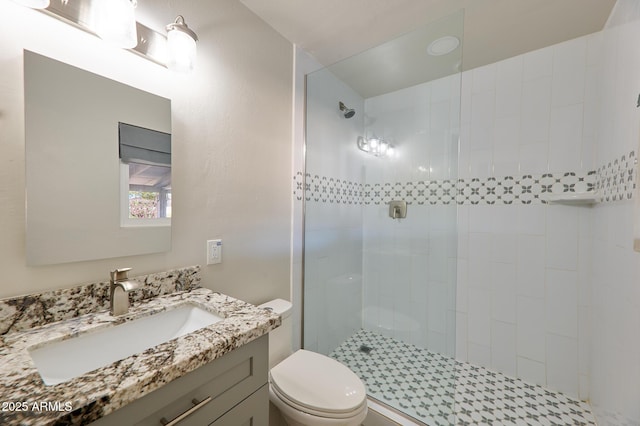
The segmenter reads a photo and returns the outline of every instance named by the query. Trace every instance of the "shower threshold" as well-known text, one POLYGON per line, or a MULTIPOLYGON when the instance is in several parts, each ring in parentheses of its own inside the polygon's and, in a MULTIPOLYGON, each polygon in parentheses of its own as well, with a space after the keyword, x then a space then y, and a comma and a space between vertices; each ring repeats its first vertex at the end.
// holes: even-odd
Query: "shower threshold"
POLYGON ((463 362, 366 330, 360 330, 335 349, 330 356, 346 365, 360 377, 366 385, 369 396, 382 404, 409 417, 417 424, 442 426, 457 425, 579 425, 596 426, 595 419, 588 404, 565 395, 482 367, 463 362))

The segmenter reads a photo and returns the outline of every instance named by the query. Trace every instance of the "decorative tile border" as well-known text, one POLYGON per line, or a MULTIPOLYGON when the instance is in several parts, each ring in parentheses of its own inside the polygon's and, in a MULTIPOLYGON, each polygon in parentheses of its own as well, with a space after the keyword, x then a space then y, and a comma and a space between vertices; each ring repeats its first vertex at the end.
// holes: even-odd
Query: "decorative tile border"
POLYGON ((569 192, 581 192, 595 190, 595 171, 584 174, 568 172, 561 175, 553 174, 496 177, 429 181, 363 184, 316 175, 312 176, 307 174, 306 192, 303 192, 302 172, 293 177, 297 185, 294 194, 297 200, 301 200, 304 195, 307 201, 326 203, 357 205, 376 205, 385 204, 394 199, 406 200, 409 204, 426 205, 445 205, 456 204, 460 205, 529 204, 543 204, 544 193, 555 194, 569 192))
POLYGON ((387 203, 393 199, 402 199, 412 204, 425 205, 443 205, 456 204, 460 205, 529 204, 543 204, 543 194, 555 194, 569 192, 580 192, 593 190, 595 181, 595 172, 581 175, 573 172, 568 172, 561 175, 553 174, 495 177, 481 179, 477 178, 452 180, 426 181, 390 184, 365 184, 363 199, 365 205, 372 204, 378 205, 387 203))
POLYGON ((633 199, 636 186, 637 163, 634 151, 610 162, 594 171, 534 174, 515 176, 408 182, 362 183, 339 179, 325 176, 306 174, 306 187, 303 172, 297 172, 294 178, 295 185, 294 194, 296 200, 300 201, 304 198, 312 202, 354 205, 376 205, 385 204, 394 199, 406 200, 409 204, 426 205, 482 205, 543 204, 545 194, 575 193, 597 191, 603 203, 633 199))
MULTIPOLYGON (((313 175, 306 173, 306 201, 313 201, 317 202, 356 205, 362 204, 362 191, 363 185, 360 183, 323 176, 313 175)), ((294 181, 296 185, 294 192, 296 199, 300 201, 305 194, 303 189, 304 181, 302 172, 298 172, 294 177, 294 181)))
POLYGON ((597 169, 596 190, 601 194, 602 202, 608 202, 628 200, 632 199, 635 193, 637 173, 637 160, 634 150, 629 153, 607 163, 597 169))

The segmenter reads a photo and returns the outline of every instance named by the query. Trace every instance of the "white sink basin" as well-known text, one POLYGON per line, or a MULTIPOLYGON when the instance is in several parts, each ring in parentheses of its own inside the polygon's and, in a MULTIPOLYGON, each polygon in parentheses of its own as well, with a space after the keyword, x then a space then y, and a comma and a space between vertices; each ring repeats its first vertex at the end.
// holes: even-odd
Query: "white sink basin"
POLYGON ((169 310, 111 327, 102 329, 62 341, 57 341, 29 351, 32 358, 45 384, 53 385, 67 381, 91 371, 140 352, 220 321, 222 317, 206 311, 192 304, 185 304, 169 310))

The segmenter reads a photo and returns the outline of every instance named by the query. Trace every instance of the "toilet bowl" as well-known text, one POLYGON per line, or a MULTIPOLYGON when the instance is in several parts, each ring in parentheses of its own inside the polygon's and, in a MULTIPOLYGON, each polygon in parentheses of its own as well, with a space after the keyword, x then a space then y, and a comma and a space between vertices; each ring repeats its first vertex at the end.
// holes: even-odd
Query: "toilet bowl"
MULTIPOLYGON (((286 423, 291 426, 359 426, 367 415, 367 402, 365 386, 355 373, 341 363, 324 355, 301 349, 291 355, 272 368, 269 373, 269 388, 270 400, 279 410, 286 423)), ((281 314, 283 319, 289 315, 291 307, 290 302, 275 300, 259 306, 281 314)))

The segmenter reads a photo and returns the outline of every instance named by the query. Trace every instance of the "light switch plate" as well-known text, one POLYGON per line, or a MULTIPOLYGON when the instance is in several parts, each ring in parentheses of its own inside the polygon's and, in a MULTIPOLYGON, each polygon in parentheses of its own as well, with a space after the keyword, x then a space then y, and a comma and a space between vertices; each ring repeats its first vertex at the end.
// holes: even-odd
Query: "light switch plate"
POLYGON ((207 240, 207 265, 218 264, 222 262, 222 243, 221 239, 216 239, 214 240, 207 240))

